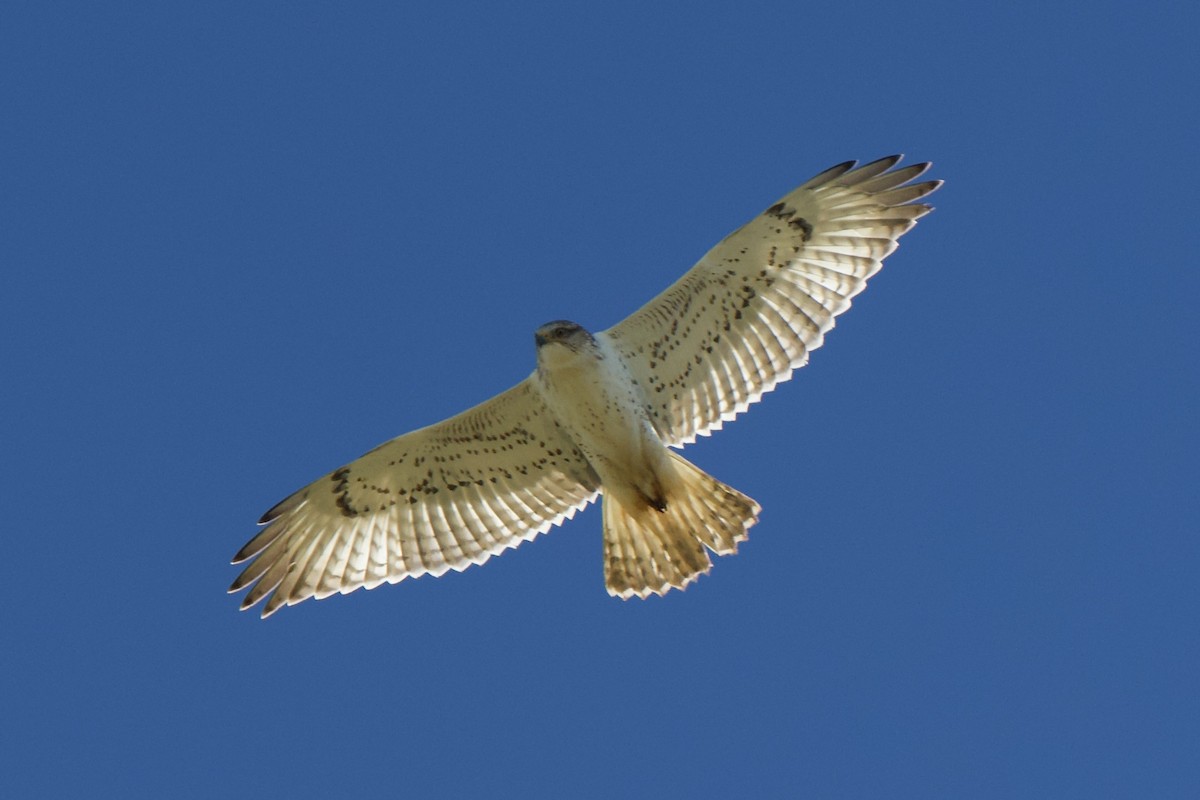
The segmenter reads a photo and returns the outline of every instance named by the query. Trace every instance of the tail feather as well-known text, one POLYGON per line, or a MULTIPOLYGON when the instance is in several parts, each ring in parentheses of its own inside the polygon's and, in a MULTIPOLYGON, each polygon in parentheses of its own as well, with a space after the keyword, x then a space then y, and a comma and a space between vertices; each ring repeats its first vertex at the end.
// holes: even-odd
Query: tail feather
POLYGON ((665 481, 666 495, 665 509, 660 509, 638 497, 623 500, 607 492, 603 500, 605 577, 608 593, 624 598, 662 595, 674 588, 682 588, 710 570, 711 564, 706 548, 720 555, 736 553, 738 543, 746 539, 748 530, 756 521, 761 507, 752 499, 708 475, 674 452, 670 452, 673 474, 665 481))

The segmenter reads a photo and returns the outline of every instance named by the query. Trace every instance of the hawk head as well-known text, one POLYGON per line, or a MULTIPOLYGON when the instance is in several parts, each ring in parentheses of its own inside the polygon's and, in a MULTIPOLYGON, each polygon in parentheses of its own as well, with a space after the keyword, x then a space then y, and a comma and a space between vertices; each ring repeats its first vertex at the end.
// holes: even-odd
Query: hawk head
POLYGON ((578 324, 567 320, 556 320, 540 326, 535 332, 535 342, 538 349, 552 345, 562 345, 573 351, 579 351, 586 346, 594 343, 592 335, 584 328, 578 324))

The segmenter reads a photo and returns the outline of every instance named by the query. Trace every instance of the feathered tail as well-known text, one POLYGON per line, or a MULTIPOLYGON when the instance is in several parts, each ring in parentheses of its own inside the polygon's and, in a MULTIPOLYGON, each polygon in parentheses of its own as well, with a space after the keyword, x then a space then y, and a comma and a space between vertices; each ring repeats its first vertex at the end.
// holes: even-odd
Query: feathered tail
POLYGON ((633 596, 645 598, 652 594, 662 595, 674 587, 681 589, 712 567, 706 548, 721 556, 736 553, 737 544, 747 538, 747 531, 756 522, 760 507, 754 500, 715 479, 672 451, 668 451, 673 474, 664 477, 664 502, 656 504, 641 498, 623 501, 606 491, 603 501, 605 578, 608 593, 626 599, 633 596))

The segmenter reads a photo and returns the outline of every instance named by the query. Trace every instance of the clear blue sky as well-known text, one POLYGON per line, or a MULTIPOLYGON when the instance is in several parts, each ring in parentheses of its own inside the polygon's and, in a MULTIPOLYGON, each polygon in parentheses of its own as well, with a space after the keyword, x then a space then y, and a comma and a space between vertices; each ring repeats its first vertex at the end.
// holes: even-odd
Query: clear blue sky
POLYGON ((830 4, 558 3, 501 10, 501 4, 63 3, 10 3, 0 23, 0 498, 3 508, 0 794, 6 797, 428 796, 619 797, 1194 797, 1200 794, 1200 589, 1196 220, 1200 13, 1189 3, 830 4), (237 570, 227 564, 263 510, 294 489, 388 438, 454 413, 516 382, 533 367, 532 328, 562 316, 603 329, 670 283, 721 237, 820 169, 900 151, 935 164, 937 211, 919 224, 801 374, 687 456, 764 505, 749 542, 686 592, 639 603, 605 595, 597 509, 479 569, 299 606, 262 623, 224 592, 237 570))

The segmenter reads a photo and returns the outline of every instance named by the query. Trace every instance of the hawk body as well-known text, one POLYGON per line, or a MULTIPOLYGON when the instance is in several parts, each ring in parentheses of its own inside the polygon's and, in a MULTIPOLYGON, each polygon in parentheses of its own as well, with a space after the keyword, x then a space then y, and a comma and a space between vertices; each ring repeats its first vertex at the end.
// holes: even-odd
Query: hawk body
POLYGON ((594 336, 575 323, 555 322, 539 328, 538 365, 532 380, 550 412, 596 472, 602 485, 611 493, 621 487, 642 494, 650 504, 661 505, 662 490, 657 476, 664 468, 668 457, 648 417, 646 400, 619 355, 603 335, 594 336), (542 336, 539 331, 569 326, 570 334, 542 336))
POLYGON ((712 566, 704 547, 721 554, 734 552, 760 511, 757 503, 700 470, 664 446, 650 419, 648 398, 605 332, 593 335, 574 323, 559 321, 542 326, 534 337, 538 345, 538 367, 532 379, 552 415, 594 469, 604 492, 604 554, 606 585, 611 594, 623 597, 663 594, 671 588, 684 586, 712 566))
POLYGON ((940 181, 911 182, 929 167, 928 163, 899 168, 897 155, 860 166, 847 161, 814 177, 719 243, 678 281, 614 328, 593 334, 566 320, 549 323, 536 330, 537 369, 518 385, 448 420, 398 437, 286 498, 262 517, 265 528, 237 553, 234 563, 252 559, 229 590, 249 589, 241 605, 247 609, 265 598, 263 617, 296 602, 475 565, 558 524, 603 494, 605 580, 611 595, 644 597, 683 587, 712 566, 708 553, 733 554, 760 512, 756 502, 698 469, 672 450, 722 426, 803 365, 905 232, 932 208, 916 201, 936 190, 940 181))

